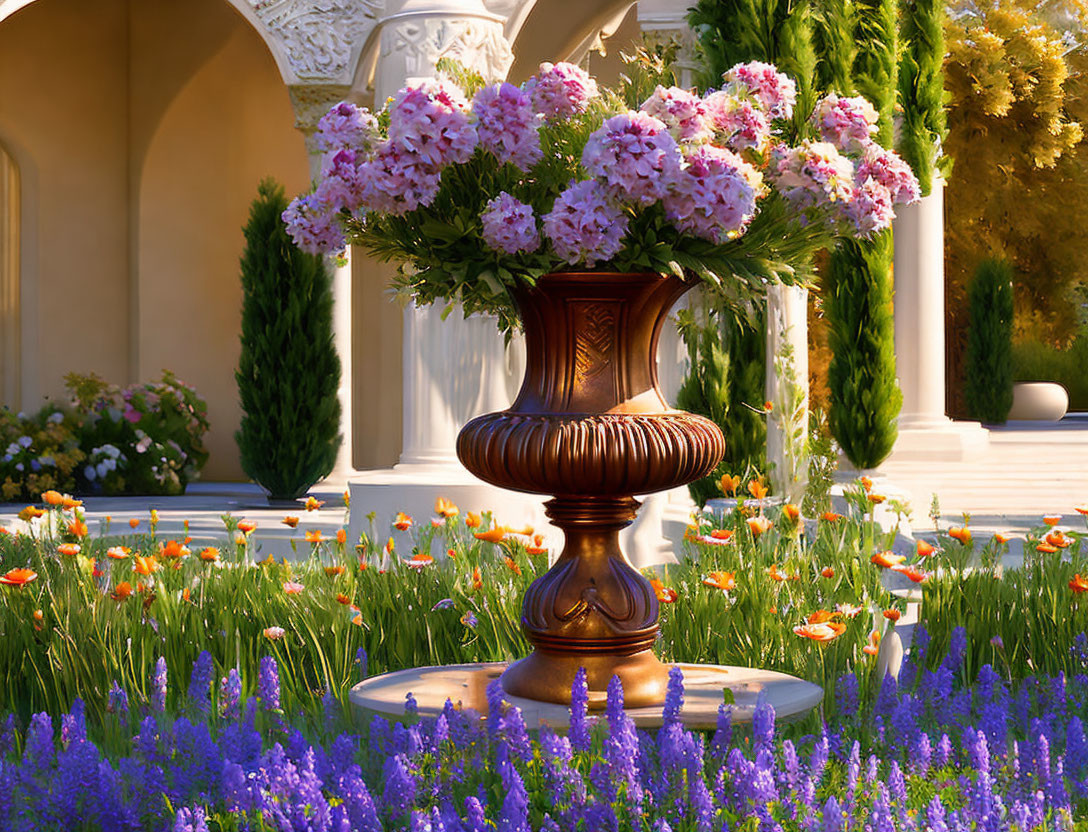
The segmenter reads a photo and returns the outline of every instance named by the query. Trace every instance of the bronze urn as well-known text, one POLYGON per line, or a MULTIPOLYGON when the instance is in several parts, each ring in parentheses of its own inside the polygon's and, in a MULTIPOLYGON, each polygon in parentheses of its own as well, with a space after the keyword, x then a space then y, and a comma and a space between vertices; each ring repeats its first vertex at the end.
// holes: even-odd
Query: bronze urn
POLYGON ((512 490, 555 495, 545 506, 549 519, 565 533, 565 547, 550 570, 531 584, 525 595, 521 624, 535 652, 508 667, 501 680, 509 695, 569 704, 572 684, 579 667, 586 667, 591 707, 602 707, 611 676, 620 675, 628 708, 655 705, 664 701, 668 671, 651 651, 658 632, 658 601, 650 582, 632 567, 619 546, 619 532, 634 520, 639 504, 633 497, 683 485, 710 473, 724 454, 724 439, 718 427, 706 418, 669 408, 659 389, 656 367, 657 342, 671 307, 695 282, 653 273, 562 272, 543 276, 534 287, 520 286, 514 293, 526 336, 527 364, 521 391, 509 410, 474 418, 460 432, 456 451, 468 470, 486 482, 512 490))

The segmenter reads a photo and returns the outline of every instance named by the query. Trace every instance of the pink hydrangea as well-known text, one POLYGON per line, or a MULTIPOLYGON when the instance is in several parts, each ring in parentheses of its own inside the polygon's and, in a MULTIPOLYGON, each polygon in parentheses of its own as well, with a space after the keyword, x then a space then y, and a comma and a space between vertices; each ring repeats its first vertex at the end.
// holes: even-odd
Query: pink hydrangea
POLYGON ((867 238, 878 232, 890 227, 894 216, 893 199, 888 189, 873 178, 868 178, 855 187, 849 204, 845 209, 846 216, 854 225, 860 237, 867 238))
POLYGON ((389 139, 399 151, 416 154, 433 167, 439 169, 449 164, 467 162, 477 147, 477 134, 467 114, 468 104, 460 90, 455 85, 438 78, 400 90, 390 108, 389 139))
POLYGON ((532 207, 519 201, 506 192, 501 192, 498 196, 489 201, 481 216, 482 228, 482 236, 486 244, 493 249, 509 254, 534 251, 539 247, 540 239, 532 207))
POLYGON ((749 148, 762 149, 768 142, 771 132, 770 122, 766 114, 749 100, 743 99, 728 91, 718 91, 708 95, 704 101, 707 117, 715 132, 721 135, 725 143, 732 149, 739 151, 749 148))
POLYGON ((361 200, 363 211, 376 211, 401 215, 422 206, 431 204, 438 192, 440 181, 440 171, 420 154, 404 150, 391 140, 379 146, 372 158, 359 166, 361 200))
POLYGON ((345 101, 334 106, 319 120, 315 136, 315 144, 319 150, 335 152, 342 149, 367 150, 376 141, 379 134, 377 120, 370 112, 349 102, 345 101))
POLYGON ((711 130, 703 100, 691 92, 675 87, 665 88, 659 85, 651 96, 641 105, 640 110, 664 123, 678 142, 701 142, 710 138, 711 130))
POLYGON ((844 98, 832 93, 820 99, 815 106, 811 119, 823 140, 834 144, 842 151, 848 153, 862 151, 872 143, 872 136, 877 130, 878 113, 870 102, 862 96, 844 98))
POLYGON ((315 254, 335 254, 343 251, 346 244, 344 235, 335 213, 323 204, 317 203, 313 194, 294 198, 283 213, 282 218, 289 234, 301 250, 315 254))
POLYGON ((529 96, 510 82, 484 87, 474 97, 472 109, 477 121, 477 134, 480 144, 489 151, 502 163, 510 162, 526 173, 543 157, 538 130, 539 118, 533 111, 529 96))
POLYGON ((628 112, 610 118, 597 130, 589 136, 583 151, 582 164, 591 175, 601 179, 612 196, 620 200, 649 205, 664 197, 670 184, 679 171, 680 159, 679 148, 662 121, 643 113, 628 112))
POLYGON ((556 120, 573 116, 586 111, 589 101, 598 96, 598 88, 595 80, 579 67, 572 63, 562 62, 555 64, 544 62, 540 66, 537 74, 528 80, 524 86, 524 91, 530 96, 534 110, 548 120, 556 120))
POLYGON ((710 145, 695 147, 687 156, 687 163, 679 175, 664 203, 667 217, 681 231, 718 243, 723 243, 742 234, 756 212, 757 190, 753 183, 759 180, 759 173, 731 151, 710 145))
POLYGON ((871 178, 875 180, 888 190, 893 204, 907 204, 915 202, 920 199, 920 188, 917 180, 909 165, 896 153, 874 144, 867 149, 864 157, 855 174, 856 181, 861 182, 871 178))
POLYGON ((755 98, 771 119, 791 119, 796 99, 796 83, 783 73, 778 72, 774 65, 760 62, 751 62, 736 65, 724 74, 723 79, 728 87, 739 93, 746 93, 755 98))
POLYGON ((356 153, 349 148, 327 153, 322 164, 321 180, 315 192, 315 201, 334 213, 345 207, 350 213, 355 211, 362 200, 362 182, 356 162, 356 153))
POLYGON ((831 204, 847 205, 852 197, 854 186, 854 166, 848 158, 840 154, 834 145, 824 142, 806 141, 795 147, 776 147, 774 153, 773 178, 777 189, 796 208, 822 207, 831 204))
POLYGON ((594 181, 583 181, 571 185, 556 198, 552 211, 543 217, 544 231, 557 255, 571 265, 583 264, 590 268, 600 261, 608 261, 621 250, 628 225, 628 218, 594 181))

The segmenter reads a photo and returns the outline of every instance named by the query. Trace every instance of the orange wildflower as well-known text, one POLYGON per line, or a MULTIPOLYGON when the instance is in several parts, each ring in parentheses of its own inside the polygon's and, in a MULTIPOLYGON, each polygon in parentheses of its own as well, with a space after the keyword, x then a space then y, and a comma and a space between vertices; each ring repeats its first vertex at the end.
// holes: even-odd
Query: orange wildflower
POLYGON ((53 506, 58 506, 63 503, 64 497, 58 492, 54 490, 46 490, 41 496, 42 501, 47 504, 53 506))
POLYGON ((791 521, 797 521, 800 517, 800 510, 798 506, 792 503, 788 503, 783 506, 783 512, 791 521))
POLYGON ((79 554, 81 550, 80 544, 74 543, 63 543, 58 546, 58 552, 63 555, 71 557, 79 554))
POLYGON ((916 552, 919 557, 928 557, 933 555, 936 551, 936 547, 924 540, 919 539, 916 543, 916 552))
POLYGON ((505 539, 506 531, 502 526, 495 526, 484 532, 475 532, 474 537, 479 540, 496 544, 500 543, 505 539))
POLYGON ((713 571, 703 578, 702 583, 707 586, 728 592, 736 588, 735 574, 731 572, 713 571))
POLYGON ((1003 533, 995 532, 993 536, 996 541, 1000 544, 1005 544, 1009 542, 1012 536, 1003 533))
POLYGON ((393 523, 394 527, 401 531, 405 531, 409 529, 413 522, 412 517, 402 512, 398 512, 393 523))
POLYGON ((674 589, 665 587, 659 579, 654 578, 650 580, 651 585, 659 602, 664 603, 673 603, 678 599, 678 594, 674 589))
POLYGON ((875 657, 879 651, 879 644, 881 640, 881 634, 877 631, 873 631, 869 637, 869 642, 862 648, 864 653, 875 657))
POLYGON ((897 555, 890 551, 882 551, 871 556, 871 562, 882 568, 890 568, 900 565, 906 558, 902 555, 897 555))
POLYGON ((707 545, 719 546, 728 544, 731 540, 733 536, 733 531, 725 529, 713 529, 709 534, 703 535, 698 535, 690 538, 697 542, 707 545))
POLYGON ((440 497, 436 499, 434 510, 436 514, 446 518, 450 518, 459 514, 459 509, 455 504, 444 498, 440 497))
POLYGON ((1058 548, 1068 548, 1073 541, 1061 531, 1056 529, 1046 535, 1046 542, 1058 548))
POLYGON ((972 539, 972 535, 970 529, 966 526, 961 527, 951 527, 948 532, 949 536, 960 542, 961 544, 966 545, 970 543, 972 539))
POLYGON ((520 567, 512 557, 508 556, 505 559, 505 563, 508 568, 516 575, 520 576, 523 573, 520 567))
POLYGON ((543 545, 544 536, 539 534, 534 536, 533 541, 533 545, 527 547, 526 551, 530 555, 541 555, 546 554, 548 550, 543 545))
POLYGON ((324 501, 320 501, 310 495, 305 503, 304 507, 307 512, 315 511, 321 508, 325 503, 324 501))
POLYGON ((455 549, 451 547, 447 551, 447 557, 456 560, 457 558, 457 553, 455 549))
POLYGON ((868 493, 872 488, 873 483, 871 478, 867 476, 862 476, 859 480, 863 488, 868 493))
POLYGON ((1042 542, 1036 546, 1036 551, 1047 554, 1052 554, 1059 551, 1058 547, 1046 542, 1042 542))
POLYGON ((342 605, 348 605, 350 602, 350 597, 342 593, 341 593, 337 595, 337 601, 342 605))
POLYGON ((251 534, 257 527, 257 523, 249 520, 240 520, 237 525, 238 530, 247 535, 251 534))
POLYGON ((832 511, 827 511, 822 514, 821 517, 824 521, 834 523, 841 519, 843 515, 836 513, 832 511))
POLYGON ((906 577, 914 583, 923 583, 928 579, 928 575, 914 566, 901 566, 894 569, 898 572, 906 577))
POLYGON ((28 568, 16 568, 10 570, 0 577, 0 583, 11 586, 16 586, 21 587, 27 584, 34 582, 38 577, 37 573, 28 568))
POLYGON ((1088 578, 1077 573, 1069 583, 1069 587, 1073 592, 1078 594, 1088 592, 1088 578))
POLYGON ((753 536, 757 537, 761 534, 769 530, 773 527, 773 523, 763 515, 759 515, 747 519, 747 524, 753 536))
POLYGON ((152 556, 135 556, 133 569, 139 574, 145 576, 149 576, 159 568, 156 559, 152 556))
POLYGON ((314 529, 305 531, 305 540, 307 543, 316 544, 322 542, 322 532, 318 529, 314 529))
POLYGON ((819 642, 829 642, 842 635, 846 629, 846 625, 832 621, 823 623, 807 624, 794 627, 793 631, 796 635, 819 642))
POLYGON ((346 544, 347 540, 347 533, 345 529, 342 528, 337 530, 336 536, 336 540, 337 544, 342 546, 346 544))
POLYGON ((129 555, 131 550, 127 547, 119 546, 109 547, 106 553, 108 558, 119 560, 126 559, 129 555))
POLYGON ((752 479, 747 486, 747 490, 752 497, 758 500, 765 499, 768 493, 768 488, 759 479, 752 479))
POLYGON ((179 542, 175 540, 168 540, 160 545, 159 556, 165 558, 177 558, 189 555, 189 550, 179 542))
POLYGON ((137 518, 130 518, 128 522, 131 529, 135 530, 139 526, 140 520, 137 518))
POLYGON ((345 570, 343 565, 326 566, 324 570, 327 577, 339 577, 345 570))
POLYGON ((1044 524, 1048 526, 1053 526, 1058 525, 1061 521, 1061 515, 1055 515, 1044 515, 1042 519, 1044 524))
POLYGON ((901 617, 901 613, 899 610, 892 608, 883 611, 883 617, 890 621, 894 623, 898 621, 901 617))
POLYGON ((185 602, 189 602, 191 599, 191 590, 187 587, 182 590, 182 600, 185 602))
POLYGON ((220 558, 220 550, 215 547, 206 547, 201 551, 199 556, 202 561, 207 562, 217 562, 220 558))
POLYGON ((825 578, 830 579, 834 577, 835 573, 834 569, 829 566, 825 566, 821 571, 821 576, 825 578))
POLYGON ((874 505, 883 503, 886 499, 885 495, 870 492, 867 496, 869 502, 874 505))
POLYGON ((741 479, 740 475, 734 475, 724 474, 719 480, 717 484, 722 493, 726 495, 734 495, 740 483, 741 479))
POLYGON ((469 528, 476 528, 481 524, 482 520, 481 515, 471 512, 467 512, 465 519, 465 525, 469 528))
POLYGON ((822 609, 810 614, 807 619, 807 624, 819 624, 828 622, 832 620, 836 614, 822 609))
POLYGON ((433 563, 434 559, 431 555, 423 553, 417 553, 409 560, 405 562, 409 567, 421 569, 424 567, 433 563))
POLYGON ((33 614, 34 621, 41 623, 44 619, 44 612, 40 609, 36 609, 33 614))
POLYGON ((299 521, 299 517, 295 516, 285 516, 280 522, 285 525, 293 529, 297 528, 299 521))
POLYGON ((483 588, 482 576, 479 567, 475 567, 472 575, 473 589, 477 591, 483 588))
POLYGON ((116 601, 121 602, 127 599, 133 593, 133 588, 129 582, 122 582, 117 584, 114 590, 111 594, 111 598, 116 601))
POLYGON ((1082 515, 1088 515, 1088 504, 1083 504, 1074 507, 1074 510, 1078 513, 1082 515))
POLYGON ((45 514, 44 510, 31 506, 27 506, 19 512, 18 517, 21 520, 25 522, 41 517, 45 514))
POLYGON ((278 640, 284 638, 286 632, 284 628, 276 626, 271 626, 264 629, 263 632, 264 637, 270 640, 278 640))
POLYGON ((286 595, 296 595, 301 594, 305 586, 298 582, 292 581, 287 581, 283 583, 283 589, 286 595))
POLYGON ((89 532, 87 524, 81 520, 77 519, 68 524, 68 532, 75 537, 80 538, 87 536, 89 532))
POLYGON ((776 582, 782 582, 786 580, 786 576, 778 571, 777 565, 773 565, 768 569, 768 574, 771 579, 776 582))
POLYGON ((66 510, 70 510, 83 505, 83 501, 74 499, 66 496, 62 498, 61 507, 66 510))

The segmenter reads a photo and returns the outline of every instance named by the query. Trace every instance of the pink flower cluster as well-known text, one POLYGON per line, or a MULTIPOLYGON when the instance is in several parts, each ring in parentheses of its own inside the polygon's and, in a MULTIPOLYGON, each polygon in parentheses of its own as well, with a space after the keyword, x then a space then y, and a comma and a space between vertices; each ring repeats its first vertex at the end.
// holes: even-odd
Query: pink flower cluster
POLYGON ((360 170, 356 164, 356 154, 353 150, 345 148, 337 151, 329 151, 323 159, 321 180, 314 194, 315 204, 324 206, 330 212, 337 212, 345 208, 350 209, 357 205, 361 199, 362 181, 360 170))
POLYGON ((603 126, 589 136, 582 153, 582 164, 591 175, 600 178, 608 192, 616 199, 648 205, 662 199, 679 171, 681 156, 677 145, 663 122, 644 113, 630 112, 608 118, 603 126))
POLYGON ((848 205, 852 198, 854 183, 854 166, 850 159, 840 154, 832 143, 807 141, 796 147, 777 147, 773 155, 775 180, 778 190, 798 210, 830 204, 848 205))
POLYGON ((422 84, 400 90, 390 108, 388 139, 400 151, 417 154, 427 163, 439 169, 449 164, 467 162, 477 147, 477 134, 469 119, 468 104, 459 88, 446 80, 426 80, 422 84))
POLYGON ((476 131, 480 145, 490 152, 502 163, 510 162, 523 171, 528 172, 544 156, 540 145, 539 128, 540 118, 534 113, 530 96, 513 84, 504 83, 484 87, 475 95, 471 109, 477 121, 476 131))
POLYGON ((654 92, 640 107, 640 111, 659 120, 666 125, 673 137, 679 142, 700 142, 711 138, 711 125, 707 117, 707 109, 703 100, 692 92, 675 87, 665 88, 659 85, 654 92))
POLYGON ((566 118, 585 112, 589 101, 598 96, 598 88, 595 80, 579 67, 572 63, 562 62, 555 64, 546 61, 539 66, 538 73, 527 81, 524 86, 524 91, 530 96, 534 110, 550 121, 566 118))
POLYGON ((329 211, 324 205, 316 202, 316 194, 299 197, 293 200, 281 216, 288 232, 300 249, 313 254, 334 253, 344 251, 346 244, 345 237, 334 212, 329 211))
POLYGON ((778 72, 774 65, 760 62, 751 62, 737 65, 724 74, 723 79, 729 89, 739 94, 751 96, 757 100, 770 119, 791 119, 796 100, 796 83, 783 73, 778 72))
POLYGON ((770 121, 764 111, 749 100, 741 98, 728 91, 719 91, 709 94, 703 102, 710 123, 714 132, 721 136, 723 142, 734 150, 740 151, 750 148, 761 150, 769 141, 771 134, 770 121))
POLYGON ((622 248, 622 242, 628 228, 628 218, 594 181, 583 181, 572 184, 556 198, 552 211, 543 217, 544 231, 558 256, 571 265, 583 263, 589 268, 598 262, 612 259, 622 248))
POLYGON ((687 155, 686 164, 664 201, 667 216, 678 230, 721 244, 743 233, 756 211, 758 172, 733 152, 711 145, 703 145, 695 148, 687 155))
POLYGON ((824 97, 818 101, 811 118, 823 141, 831 142, 844 152, 853 152, 862 151, 872 143, 877 127, 878 114, 872 104, 862 96, 845 98, 832 93, 824 97))
POLYGON ((917 201, 920 197, 920 189, 916 178, 909 166, 899 155, 874 143, 867 147, 862 161, 855 175, 856 182, 864 182, 871 179, 888 190, 892 201, 897 204, 907 204, 917 201))
POLYGON ((334 152, 343 149, 351 149, 361 151, 368 150, 379 136, 377 119, 368 111, 349 102, 345 101, 334 106, 319 120, 314 142, 319 150, 334 152))
POLYGON ((519 201, 504 191, 487 203, 485 210, 481 215, 483 241, 492 249, 509 254, 534 251, 540 246, 540 237, 532 207, 519 201))
POLYGON ((361 184, 359 207, 366 211, 377 211, 400 215, 432 203, 439 190, 441 170, 427 161, 423 155, 399 148, 393 141, 389 140, 378 147, 373 156, 361 165, 359 169, 361 184))

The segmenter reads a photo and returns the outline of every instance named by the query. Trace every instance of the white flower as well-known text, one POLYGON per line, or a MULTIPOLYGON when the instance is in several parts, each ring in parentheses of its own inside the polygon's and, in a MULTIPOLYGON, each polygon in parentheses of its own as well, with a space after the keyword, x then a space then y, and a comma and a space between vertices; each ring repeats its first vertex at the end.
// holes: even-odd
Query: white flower
POLYGON ((17 441, 20 446, 24 448, 28 448, 33 444, 33 439, 29 436, 21 436, 17 441))
POLYGON ((84 470, 84 475, 88 481, 94 481, 97 475, 94 466, 88 465, 84 470))
POLYGON ((63 413, 58 411, 50 415, 49 420, 50 421, 56 424, 59 424, 63 421, 64 417, 63 413))

